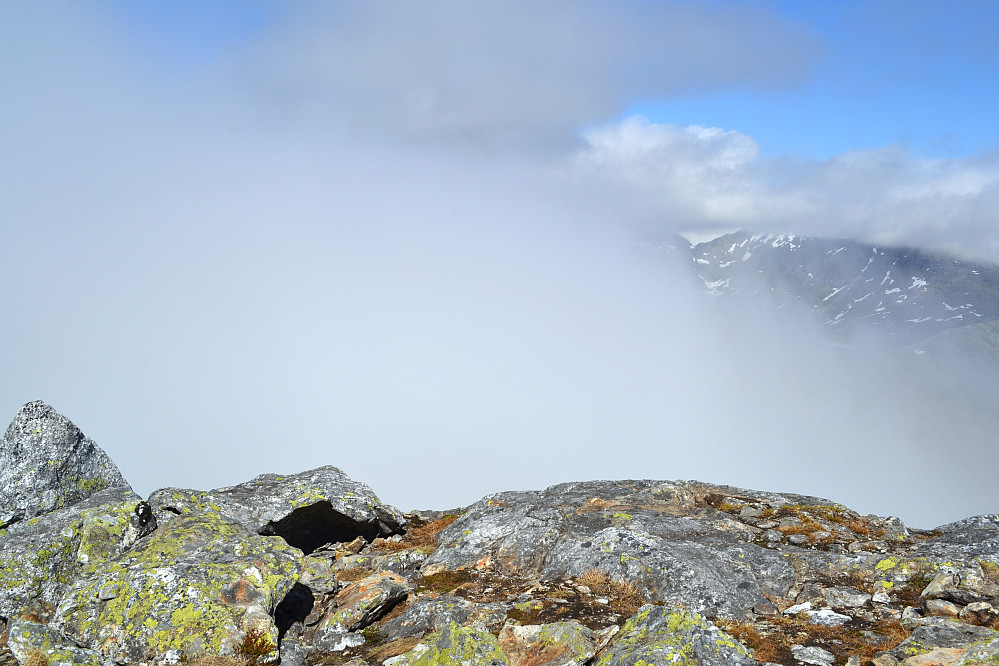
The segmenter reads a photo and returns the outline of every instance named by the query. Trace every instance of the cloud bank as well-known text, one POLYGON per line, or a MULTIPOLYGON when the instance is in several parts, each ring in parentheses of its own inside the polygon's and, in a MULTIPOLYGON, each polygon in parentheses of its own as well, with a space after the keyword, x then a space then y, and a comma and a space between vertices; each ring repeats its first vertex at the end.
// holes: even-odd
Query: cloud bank
POLYGON ((336 464, 403 508, 465 504, 488 492, 594 477, 686 478, 824 494, 867 511, 898 513, 922 526, 990 509, 995 499, 967 480, 979 471, 941 457, 934 444, 961 422, 961 441, 995 442, 972 408, 938 409, 939 401, 906 388, 886 359, 850 363, 808 330, 752 318, 735 324, 697 294, 691 276, 664 254, 634 242, 683 230, 746 226, 941 245, 979 254, 995 249, 996 156, 951 161, 918 159, 900 146, 878 147, 820 162, 760 157, 756 141, 735 128, 677 126, 619 117, 634 97, 675 95, 733 85, 786 88, 804 79, 817 49, 809 31, 758 8, 661 3, 472 3, 391 6, 354 3, 279 6, 273 26, 189 70, 158 60, 101 9, 86 5, 4 5, 0 41, 4 58, 0 177, 5 214, 0 305, 11 323, 0 330, 1 406, 10 415, 36 397, 50 402, 108 450, 143 495, 164 484, 207 488, 242 481, 254 474, 336 464), (876 445, 887 449, 893 472, 857 463, 876 445), (928 499, 922 488, 934 482, 947 488, 944 499, 928 499))

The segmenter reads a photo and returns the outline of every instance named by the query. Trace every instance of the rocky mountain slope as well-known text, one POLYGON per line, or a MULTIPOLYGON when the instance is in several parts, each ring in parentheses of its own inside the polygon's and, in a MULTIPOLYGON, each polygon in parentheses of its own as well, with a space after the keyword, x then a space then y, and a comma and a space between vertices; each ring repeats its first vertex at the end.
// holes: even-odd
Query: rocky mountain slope
POLYGON ((898 519, 859 514, 829 500, 686 481, 593 481, 558 485, 541 491, 496 493, 460 510, 400 512, 333 466, 290 475, 267 474, 237 486, 208 491, 168 488, 138 498, 100 448, 49 406, 35 402, 22 407, 2 440, 3 488, 4 527, 0 534, 0 662, 30 664, 390 664, 630 665, 635 664, 982 664, 999 662, 999 515, 976 516, 927 531, 909 529, 898 519))
POLYGON ((880 338, 898 346, 912 345, 919 353, 938 346, 984 354, 994 362, 999 361, 999 267, 977 264, 907 248, 872 246, 849 240, 754 234, 737 232, 691 246, 691 259, 696 272, 710 293, 789 311, 815 319, 842 340, 857 343, 862 331, 876 331, 880 338))

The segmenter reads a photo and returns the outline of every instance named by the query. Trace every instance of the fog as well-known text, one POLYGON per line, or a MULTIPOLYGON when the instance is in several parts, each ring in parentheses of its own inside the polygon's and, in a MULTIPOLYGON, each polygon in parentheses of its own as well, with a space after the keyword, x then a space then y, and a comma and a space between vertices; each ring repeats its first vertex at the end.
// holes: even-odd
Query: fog
POLYGON ((929 161, 894 145, 817 162, 759 157, 756 141, 734 128, 679 127, 618 116, 630 94, 672 94, 736 80, 766 88, 799 80, 813 50, 806 31, 758 12, 730 6, 715 19, 687 5, 647 16, 576 2, 519 22, 513 13, 474 3, 457 15, 379 13, 367 5, 309 6, 282 16, 271 30, 186 69, 152 55, 99 5, 4 6, 0 43, 5 62, 0 190, 3 211, 0 411, 11 419, 22 403, 41 398, 71 419, 108 452, 142 496, 164 485, 212 489, 267 472, 292 473, 332 463, 401 508, 455 508, 490 492, 596 478, 688 479, 825 496, 863 512, 897 515, 921 528, 996 509, 997 429, 986 398, 966 400, 950 379, 919 386, 891 354, 857 355, 833 346, 810 325, 747 310, 734 314, 702 294, 673 240, 674 232, 742 227, 897 240, 981 257, 999 249, 990 223, 999 181, 997 156, 929 161), (709 44, 658 46, 657 21, 680 34, 697 26, 709 44), (637 38, 624 50, 616 30, 623 24, 637 38), (689 67, 667 67, 683 51, 689 67))

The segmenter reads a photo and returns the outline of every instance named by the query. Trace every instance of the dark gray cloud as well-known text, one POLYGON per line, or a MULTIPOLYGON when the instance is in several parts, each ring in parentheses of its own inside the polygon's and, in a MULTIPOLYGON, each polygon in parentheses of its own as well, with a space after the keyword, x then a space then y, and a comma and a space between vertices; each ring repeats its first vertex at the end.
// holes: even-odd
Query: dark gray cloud
POLYGON ((266 44, 250 76, 255 93, 299 120, 340 123, 356 131, 428 141, 496 146, 514 144, 521 151, 531 144, 574 141, 579 128, 617 114, 636 100, 712 91, 731 84, 767 89, 797 84, 804 80, 817 50, 809 31, 779 18, 766 9, 726 3, 703 5, 681 2, 558 2, 379 4, 357 2, 311 5, 289 18, 285 31, 266 44))

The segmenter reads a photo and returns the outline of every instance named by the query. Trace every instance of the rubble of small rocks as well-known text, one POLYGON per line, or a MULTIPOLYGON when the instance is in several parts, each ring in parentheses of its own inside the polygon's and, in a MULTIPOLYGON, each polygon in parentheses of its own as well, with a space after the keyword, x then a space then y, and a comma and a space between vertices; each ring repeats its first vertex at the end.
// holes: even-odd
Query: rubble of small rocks
POLYGON ((21 408, 0 444, 0 476, 12 478, 0 494, 0 664, 288 664, 293 666, 466 664, 532 666, 657 664, 915 666, 999 663, 999 515, 976 516, 928 531, 907 528, 899 519, 860 514, 821 498, 742 489, 691 481, 595 481, 555 485, 545 490, 498 493, 455 511, 402 513, 380 501, 372 490, 331 466, 289 475, 267 474, 235 486, 207 491, 171 488, 156 491, 145 501, 134 493, 105 453, 47 404, 35 402, 21 408))

